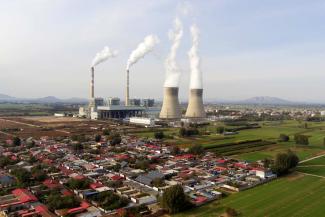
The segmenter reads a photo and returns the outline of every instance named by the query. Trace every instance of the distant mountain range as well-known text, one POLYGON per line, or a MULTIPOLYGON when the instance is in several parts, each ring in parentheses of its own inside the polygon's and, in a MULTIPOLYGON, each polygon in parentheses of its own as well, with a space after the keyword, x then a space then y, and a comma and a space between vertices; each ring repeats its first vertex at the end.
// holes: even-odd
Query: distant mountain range
MULTIPOLYGON (((243 100, 233 100, 211 99, 205 99, 205 102, 214 103, 244 104, 265 105, 291 105, 314 104, 321 104, 323 103, 307 102, 295 102, 275 97, 265 96, 256 96, 258 97, 254 97, 243 100)), ((60 103, 83 104, 88 102, 88 99, 74 97, 66 99, 60 99, 54 96, 50 96, 39 98, 18 98, 14 97, 4 94, 0 94, 0 102, 5 102, 28 103, 44 103, 49 104, 60 103)), ((185 99, 184 102, 186 102, 185 99)))
POLYGON ((26 103, 45 103, 49 104, 60 103, 76 103, 80 104, 87 103, 88 101, 87 99, 81 98, 76 98, 76 97, 65 99, 60 99, 56 97, 52 96, 50 96, 39 98, 18 98, 3 94, 0 94, 0 102, 7 102, 26 103))
POLYGON ((293 102, 279 98, 275 97, 263 96, 257 96, 259 97, 254 97, 241 101, 241 103, 248 104, 253 104, 270 105, 284 105, 297 104, 299 103, 293 102))

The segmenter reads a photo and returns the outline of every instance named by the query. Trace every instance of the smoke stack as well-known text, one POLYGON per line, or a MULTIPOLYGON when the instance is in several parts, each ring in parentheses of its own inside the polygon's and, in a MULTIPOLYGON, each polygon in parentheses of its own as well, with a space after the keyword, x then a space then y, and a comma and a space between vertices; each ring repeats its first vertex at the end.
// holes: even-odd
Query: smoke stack
POLYGON ((94 67, 91 67, 91 75, 90 90, 90 99, 93 99, 94 97, 94 67))
POLYGON ((160 118, 163 119, 180 119, 181 117, 181 109, 178 98, 178 87, 165 87, 164 90, 164 96, 162 108, 160 114, 160 118))
POLYGON ((129 106, 129 71, 127 68, 126 74, 127 72, 127 76, 126 89, 126 95, 125 102, 125 106, 129 106))
POLYGON ((204 110, 203 101, 203 89, 190 89, 189 103, 188 104, 187 110, 185 116, 188 118, 205 118, 206 116, 206 114, 204 110))

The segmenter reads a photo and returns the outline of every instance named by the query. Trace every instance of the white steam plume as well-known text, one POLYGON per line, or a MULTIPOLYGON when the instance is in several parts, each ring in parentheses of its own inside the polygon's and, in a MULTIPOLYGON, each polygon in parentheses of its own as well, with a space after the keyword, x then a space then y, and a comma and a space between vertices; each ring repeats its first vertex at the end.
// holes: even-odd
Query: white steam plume
POLYGON ((172 45, 170 49, 170 51, 165 61, 166 75, 165 84, 164 82, 164 87, 178 87, 179 85, 180 75, 181 73, 179 67, 176 62, 176 57, 177 51, 180 45, 181 40, 183 35, 183 27, 181 22, 177 17, 174 21, 174 26, 172 30, 170 30, 168 35, 170 40, 172 41, 172 45))
POLYGON ((198 25, 193 24, 190 29, 192 38, 192 46, 188 53, 188 58, 189 56, 191 74, 190 81, 190 89, 201 89, 203 88, 202 79, 202 73, 200 67, 200 58, 198 54, 199 36, 199 30, 197 26, 198 25))
POLYGON ((105 46, 103 50, 100 52, 98 52, 92 62, 92 65, 91 66, 93 67, 105 61, 110 58, 115 57, 116 57, 118 53, 119 52, 115 50, 111 50, 109 47, 105 46))
POLYGON ((127 62, 127 66, 126 69, 129 70, 129 68, 133 65, 140 59, 144 57, 147 53, 151 52, 154 48, 159 42, 159 38, 155 35, 149 35, 145 37, 144 41, 139 44, 135 50, 133 50, 127 62))

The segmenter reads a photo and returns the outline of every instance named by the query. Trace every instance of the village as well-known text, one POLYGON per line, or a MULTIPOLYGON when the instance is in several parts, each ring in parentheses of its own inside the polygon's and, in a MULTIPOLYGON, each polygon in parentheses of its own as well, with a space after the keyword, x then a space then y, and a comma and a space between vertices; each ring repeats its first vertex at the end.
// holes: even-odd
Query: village
POLYGON ((0 216, 76 216, 80 217, 101 216, 160 216, 167 212, 160 206, 160 200, 165 191, 173 186, 182 186, 184 192, 194 206, 200 206, 214 200, 218 200, 230 194, 237 192, 271 181, 277 177, 271 170, 267 162, 262 161, 252 162, 240 161, 226 157, 218 156, 214 153, 206 152, 199 145, 184 149, 165 144, 158 139, 140 139, 134 136, 122 136, 112 133, 110 135, 82 136, 76 136, 72 138, 62 137, 52 138, 44 136, 39 139, 30 138, 23 140, 16 138, 6 140, 0 147, 1 160, 0 179, 0 216))

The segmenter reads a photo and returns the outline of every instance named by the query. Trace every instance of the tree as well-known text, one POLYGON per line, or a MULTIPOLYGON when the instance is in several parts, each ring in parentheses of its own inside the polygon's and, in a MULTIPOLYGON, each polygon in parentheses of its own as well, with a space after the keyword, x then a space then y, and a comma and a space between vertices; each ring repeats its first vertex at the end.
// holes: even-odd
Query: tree
POLYGON ((290 138, 289 137, 288 135, 284 134, 280 134, 279 139, 280 142, 288 142, 290 138))
POLYGON ((175 145, 176 146, 172 146, 170 151, 172 155, 178 155, 182 152, 181 151, 179 147, 175 145))
POLYGON ((92 182, 88 179, 70 179, 67 184, 68 187, 72 189, 83 190, 88 188, 90 183, 92 182))
POLYGON ((136 163, 135 167, 138 169, 146 170, 149 166, 150 164, 148 160, 138 160, 136 163))
POLYGON ((96 142, 100 142, 101 140, 101 135, 95 135, 95 140, 96 142))
POLYGON ((185 194, 182 186, 180 185, 175 185, 165 190, 162 196, 161 203, 162 207, 168 210, 168 212, 172 214, 180 212, 190 208, 192 205, 188 199, 185 194))
POLYGON ((223 134, 225 132, 225 128, 222 126, 220 126, 216 128, 216 132, 219 134, 223 134))
POLYGON ((296 144, 303 145, 309 145, 309 137, 305 135, 299 134, 295 134, 294 139, 296 144))
POLYGON ((53 192, 48 196, 46 205, 53 211, 57 209, 71 208, 76 207, 79 205, 79 201, 73 196, 66 196, 62 197, 58 192, 53 192))
POLYGON ((32 175, 36 181, 44 181, 47 177, 47 175, 45 171, 44 170, 44 165, 43 167, 40 163, 39 165, 33 167, 31 170, 32 175))
POLYGON ((186 135, 186 137, 196 135, 200 134, 199 133, 199 132, 197 128, 180 128, 179 133, 179 134, 181 137, 185 137, 186 135))
POLYGON ((205 150, 203 146, 197 144, 192 146, 191 146, 188 151, 190 154, 199 155, 203 154, 204 152, 205 154, 205 150))
POLYGON ((153 178, 152 185, 156 187, 161 187, 165 185, 165 183, 163 179, 159 178, 155 178, 154 180, 153 178))
POLYGON ((27 170, 22 168, 18 168, 11 171, 12 175, 14 175, 17 179, 19 183, 23 185, 27 185, 29 184, 31 180, 30 180, 32 176, 31 173, 27 170))
POLYGON ((120 144, 122 140, 120 134, 116 133, 114 133, 109 136, 110 142, 110 144, 114 146, 115 145, 120 144))
POLYGON ((180 127, 179 134, 182 138, 183 137, 186 135, 186 130, 183 126, 181 129, 180 127))
POLYGON ((80 151, 83 150, 84 147, 83 146, 81 143, 75 143, 72 145, 72 149, 76 151, 80 151))
POLYGON ((165 136, 163 131, 159 131, 154 133, 154 137, 157 139, 163 139, 165 136))
POLYGON ((294 153, 291 151, 289 150, 285 153, 280 153, 276 155, 275 161, 273 167, 273 171, 278 175, 280 176, 289 173, 290 169, 292 169, 296 167, 299 162, 299 160, 298 156, 294 153))
POLYGON ((290 169, 294 168, 298 165, 299 161, 299 159, 297 155, 293 152, 290 150, 289 149, 287 153, 288 159, 288 164, 290 169))
POLYGON ((18 137, 14 137, 13 140, 13 145, 16 146, 20 146, 21 144, 21 139, 18 137))
POLYGON ((15 164, 17 162, 13 160, 6 156, 1 156, 0 159, 0 168, 6 167, 6 166, 15 164))
POLYGON ((108 129, 104 129, 103 131, 103 135, 109 136, 110 134, 110 130, 108 129))

